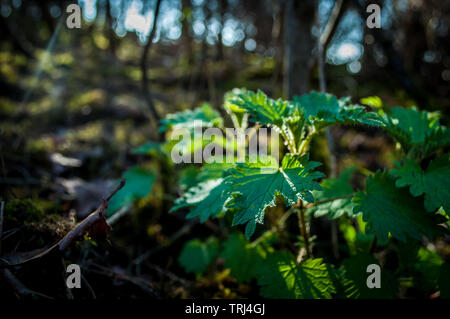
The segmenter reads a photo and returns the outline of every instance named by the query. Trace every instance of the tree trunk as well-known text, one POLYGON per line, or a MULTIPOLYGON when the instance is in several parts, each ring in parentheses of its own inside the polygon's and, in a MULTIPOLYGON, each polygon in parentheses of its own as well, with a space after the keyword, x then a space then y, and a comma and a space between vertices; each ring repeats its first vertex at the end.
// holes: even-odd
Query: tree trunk
POLYGON ((147 62, 149 53, 156 30, 161 0, 157 0, 155 9, 153 26, 148 38, 147 42, 144 48, 141 60, 142 84, 142 88, 144 96, 154 119, 157 124, 160 119, 160 117, 157 111, 153 100, 152 95, 149 89, 148 68, 147 62))
POLYGON ((311 29, 315 22, 315 1, 309 0, 298 1, 292 0, 287 0, 285 10, 284 47, 284 93, 285 97, 290 99, 295 95, 299 95, 305 93, 309 90, 310 70, 314 62, 315 58, 312 54, 315 42, 311 33, 311 29))

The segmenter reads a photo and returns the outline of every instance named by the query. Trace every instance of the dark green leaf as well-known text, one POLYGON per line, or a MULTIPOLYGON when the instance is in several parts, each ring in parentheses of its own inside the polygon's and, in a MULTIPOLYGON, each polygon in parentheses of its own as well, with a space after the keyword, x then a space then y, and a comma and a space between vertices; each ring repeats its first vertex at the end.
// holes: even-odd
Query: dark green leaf
POLYGON ((209 237, 206 241, 203 242, 197 239, 192 240, 187 242, 184 246, 182 251, 178 259, 179 262, 186 272, 190 273, 201 274, 206 271, 207 267, 212 263, 217 256, 219 251, 219 244, 217 238, 213 237, 209 237))
POLYGON ((275 253, 267 257, 267 261, 260 271, 258 283, 261 287, 260 292, 263 297, 272 298, 282 298, 291 299, 295 298, 306 299, 313 299, 323 298, 330 299, 336 291, 329 273, 326 264, 322 263, 322 259, 307 259, 298 265, 292 255, 287 253, 275 253))
POLYGON ((263 262, 263 258, 265 254, 259 246, 254 246, 246 240, 242 234, 232 234, 228 240, 224 244, 224 249, 221 255, 221 257, 225 259, 225 267, 230 268, 232 277, 235 277, 238 283, 245 282, 249 282, 257 276, 258 272, 258 268, 263 262))
POLYGON ((366 184, 366 191, 359 192, 354 198, 356 205, 354 209, 355 213, 362 212, 364 221, 368 222, 367 229, 369 233, 376 233, 378 240, 382 243, 386 242, 389 234, 404 242, 411 238, 420 240, 422 236, 426 236, 431 239, 440 232, 430 215, 426 213, 420 200, 411 196, 407 189, 403 188, 396 188, 394 178, 386 173, 377 172, 376 174, 368 177, 366 184))
MULTIPOLYGON (((355 168, 348 168, 337 178, 324 179, 320 184, 323 190, 319 191, 314 191, 313 193, 315 201, 318 202, 338 197, 352 195, 353 193, 353 189, 350 183, 351 176, 355 168)), ((307 210, 308 213, 313 213, 315 217, 320 217, 326 215, 331 219, 335 219, 338 218, 344 214, 346 214, 350 217, 355 217, 353 211, 355 204, 350 196, 349 198, 338 199, 312 207, 307 210)))
POLYGON ((425 193, 425 208, 429 211, 435 211, 442 206, 446 212, 450 212, 450 159, 448 154, 429 163, 427 170, 423 171, 419 164, 418 164, 412 160, 407 160, 397 169, 392 170, 392 174, 397 177, 396 186, 399 187, 410 186, 410 191, 413 196, 419 196, 425 193))
POLYGON ((288 154, 283 158, 281 167, 279 167, 277 162, 273 160, 265 163, 260 162, 252 164, 246 163, 238 163, 235 169, 230 170, 231 175, 229 181, 232 186, 232 190, 234 194, 233 199, 228 203, 227 207, 237 209, 233 222, 234 225, 248 223, 246 227, 246 237, 250 238, 255 231, 256 223, 263 223, 264 211, 267 207, 272 207, 276 205, 276 197, 279 196, 283 198, 288 205, 293 205, 300 199, 312 203, 314 199, 311 191, 316 190, 320 190, 320 186, 315 180, 324 176, 322 173, 314 170, 320 163, 309 161, 308 155, 302 156, 293 156, 288 154))
POLYGON ((353 282, 358 292, 357 294, 358 298, 365 299, 391 299, 396 297, 398 288, 398 284, 394 276, 390 271, 381 268, 380 274, 381 278, 380 277, 381 287, 379 288, 368 288, 367 283, 367 279, 372 273, 367 271, 367 266, 373 264, 379 264, 373 256, 361 252, 360 254, 344 260, 343 264, 346 271, 346 277, 353 282))
POLYGON ((125 186, 116 193, 110 200, 108 206, 108 215, 111 215, 122 207, 130 204, 134 201, 146 197, 150 192, 155 178, 152 172, 142 167, 134 166, 126 171, 123 176, 125 178, 126 182, 125 186))

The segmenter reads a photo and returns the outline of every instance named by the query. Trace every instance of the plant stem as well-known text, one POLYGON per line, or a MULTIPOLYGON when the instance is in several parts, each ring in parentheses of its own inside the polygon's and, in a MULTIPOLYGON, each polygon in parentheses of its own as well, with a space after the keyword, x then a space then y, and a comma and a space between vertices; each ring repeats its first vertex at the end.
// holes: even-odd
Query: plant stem
POLYGON ((310 143, 312 139, 316 132, 314 129, 313 129, 303 141, 300 146, 298 154, 303 155, 308 151, 310 143))
POLYGON ((349 198, 353 197, 356 194, 354 193, 350 194, 335 197, 322 200, 322 201, 315 202, 307 205, 306 208, 309 208, 321 205, 335 200, 349 198))
POLYGON ((296 154, 296 151, 295 146, 291 145, 290 141, 286 133, 281 127, 280 130, 282 136, 286 143, 288 149, 290 153, 295 154, 296 154))
POLYGON ((300 199, 299 204, 298 212, 299 226, 300 230, 304 240, 304 242, 306 253, 306 257, 307 259, 311 258, 309 235, 307 228, 306 218, 304 210, 302 201, 300 199))
POLYGON ((372 254, 374 253, 376 248, 377 240, 376 234, 374 234, 374 237, 372 241, 371 242, 369 250, 369 253, 372 254))

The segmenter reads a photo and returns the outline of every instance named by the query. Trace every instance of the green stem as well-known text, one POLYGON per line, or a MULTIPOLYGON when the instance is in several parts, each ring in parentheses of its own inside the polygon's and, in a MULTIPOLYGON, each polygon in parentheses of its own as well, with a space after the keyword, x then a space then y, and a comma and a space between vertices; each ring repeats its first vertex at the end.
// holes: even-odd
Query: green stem
POLYGON ((298 154, 303 155, 308 151, 310 143, 313 137, 316 133, 317 132, 313 129, 303 141, 300 146, 298 154))
POLYGON ((312 203, 307 205, 306 208, 309 208, 321 205, 335 200, 349 198, 354 197, 356 193, 352 193, 350 194, 344 195, 331 198, 326 199, 316 202, 312 203))
POLYGON ((296 151, 295 145, 294 147, 290 142, 289 138, 288 137, 282 128, 280 128, 280 130, 281 134, 287 145, 287 147, 290 153, 294 154, 298 153, 296 151))

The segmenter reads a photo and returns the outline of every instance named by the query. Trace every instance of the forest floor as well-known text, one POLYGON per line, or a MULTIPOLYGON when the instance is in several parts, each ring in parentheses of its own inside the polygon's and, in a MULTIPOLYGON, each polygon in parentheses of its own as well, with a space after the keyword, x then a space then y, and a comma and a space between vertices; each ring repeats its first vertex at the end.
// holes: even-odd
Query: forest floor
MULTIPOLYGON (((131 152, 135 147, 158 139, 157 126, 149 114, 147 105, 142 97, 139 63, 131 63, 122 61, 139 61, 139 56, 132 50, 114 56, 108 52, 81 48, 70 53, 56 51, 47 59, 43 51, 38 60, 30 65, 24 58, 5 51, 0 52, 1 77, 12 87, 8 97, 0 97, 1 150, 0 189, 2 196, 8 200, 5 211, 0 256, 12 256, 51 245, 67 233, 80 220, 92 212, 111 191, 127 167, 149 160, 131 152)), ((85 236, 62 255, 52 253, 14 268, 11 273, 29 290, 23 291, 0 280, 0 296, 9 298, 22 294, 40 297, 62 298, 151 297, 212 297, 223 298, 256 296, 258 292, 253 284, 239 284, 228 276, 222 260, 218 260, 209 276, 198 277, 186 274, 178 264, 177 259, 185 241, 191 237, 216 233, 219 237, 224 235, 214 222, 202 223, 184 220, 184 212, 169 214, 168 209, 180 191, 175 187, 164 194, 162 185, 175 177, 158 174, 151 195, 139 201, 122 217, 112 222, 112 230, 106 238, 85 236), (83 288, 71 291, 65 287, 66 264, 79 263, 83 272, 83 288)), ((195 106, 208 99, 219 110, 223 92, 234 87, 260 88, 274 95, 281 94, 270 84, 277 80, 273 60, 253 56, 237 61, 207 63, 208 72, 202 72, 206 64, 190 64, 181 57, 173 57, 168 62, 164 58, 164 48, 160 48, 158 57, 150 63, 151 89, 161 115, 195 106)), ((350 149, 346 158, 341 158, 343 163, 351 162, 375 169, 385 166, 391 161, 378 154, 391 154, 385 150, 390 147, 382 133, 341 129, 334 132, 339 140, 338 147, 350 149), (358 160, 351 155, 357 151, 359 155, 358 160)), ((159 161, 150 161, 149 165, 160 171, 159 161)), ((317 145, 324 148, 324 141, 319 140, 317 145)))

